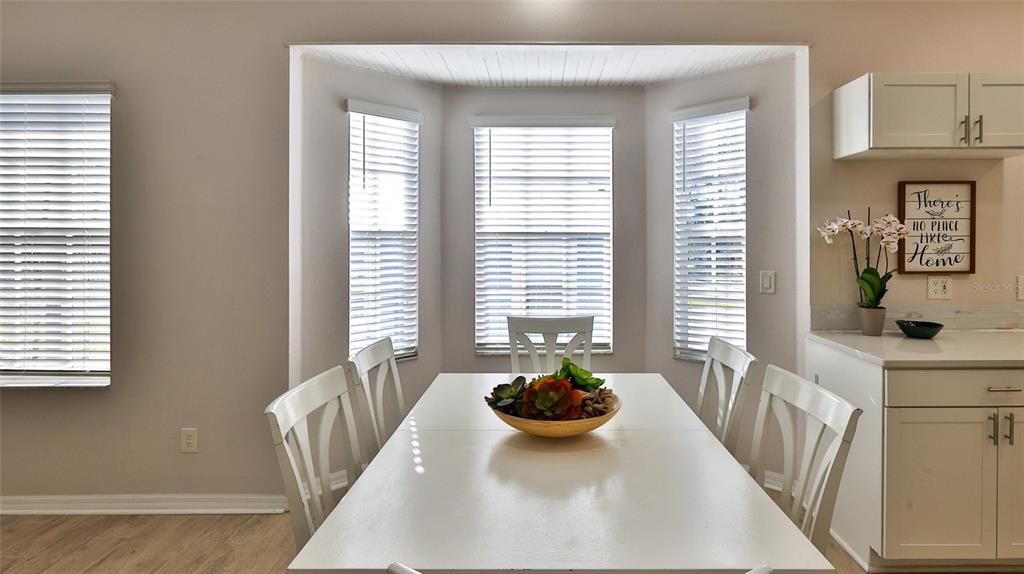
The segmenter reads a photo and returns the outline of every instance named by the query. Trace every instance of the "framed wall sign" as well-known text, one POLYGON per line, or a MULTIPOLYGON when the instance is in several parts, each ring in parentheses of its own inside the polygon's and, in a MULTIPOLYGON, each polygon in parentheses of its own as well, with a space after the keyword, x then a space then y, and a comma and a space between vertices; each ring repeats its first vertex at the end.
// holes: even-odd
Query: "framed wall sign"
POLYGON ((899 186, 899 217, 909 229, 909 236, 898 245, 899 271, 905 273, 949 274, 951 273, 975 273, 975 181, 900 181, 899 186))

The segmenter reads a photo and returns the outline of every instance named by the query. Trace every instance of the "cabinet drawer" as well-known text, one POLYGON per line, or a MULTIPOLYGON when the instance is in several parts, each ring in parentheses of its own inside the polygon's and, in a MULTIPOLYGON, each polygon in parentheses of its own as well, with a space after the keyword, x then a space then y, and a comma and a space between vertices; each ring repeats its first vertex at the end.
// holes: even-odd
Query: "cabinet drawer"
POLYGON ((961 406, 1024 406, 1024 369, 948 370, 886 370, 885 406, 896 407, 961 406))

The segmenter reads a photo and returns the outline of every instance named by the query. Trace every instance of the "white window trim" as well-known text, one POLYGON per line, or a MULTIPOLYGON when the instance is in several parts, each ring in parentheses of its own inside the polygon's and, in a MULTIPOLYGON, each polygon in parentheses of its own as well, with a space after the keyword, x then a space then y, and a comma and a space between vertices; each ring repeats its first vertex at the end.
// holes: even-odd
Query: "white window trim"
POLYGON ((68 374, 54 375, 7 374, 0 377, 0 388, 5 389, 23 388, 27 389, 36 388, 106 388, 111 386, 111 380, 109 374, 101 375, 95 375, 86 373, 81 375, 68 374))
MULTIPOLYGON (((416 111, 356 100, 350 98, 346 103, 345 109, 349 114, 356 113, 366 116, 374 116, 416 124, 422 130, 423 114, 416 111)), ((419 196, 422 188, 418 187, 416 192, 417 202, 416 241, 416 259, 417 263, 416 284, 416 319, 417 331, 413 348, 407 350, 399 349, 395 356, 395 361, 403 361, 417 358, 419 353, 420 333, 420 312, 422 308, 419 298, 422 279, 420 265, 421 261, 420 210, 419 196)), ((418 144, 416 174, 417 184, 421 183, 422 167, 420 152, 422 148, 422 142, 417 135, 417 146, 418 144)), ((350 220, 347 244, 350 265, 351 267, 352 228, 350 220)), ((350 302, 348 321, 348 334, 351 344, 352 319, 350 302)), ((351 189, 349 181, 346 185, 346 196, 351 210, 351 189)), ((351 301, 352 286, 350 270, 349 283, 349 296, 351 301)), ((350 122, 348 138, 351 138, 352 127, 350 122)), ((351 149, 348 156, 351 163, 351 149)))
POLYGON ((424 115, 420 112, 413 110, 396 107, 353 99, 347 99, 345 103, 345 111, 377 116, 414 123, 422 125, 424 122, 424 115))
MULTIPOLYGON (((731 99, 700 104, 676 110, 669 114, 669 126, 674 131, 676 123, 698 118, 742 111, 747 112, 751 109, 750 97, 745 96, 731 99)), ((676 252, 675 239, 673 239, 673 269, 672 334, 673 358, 678 360, 704 362, 707 352, 694 349, 681 349, 675 347, 675 287, 674 283, 676 260, 676 252)), ((675 189, 673 185, 673 211, 675 208, 675 189)), ((675 151, 673 143, 673 171, 675 168, 674 161, 675 151)), ((675 233, 675 220, 673 215, 673 236, 675 233)), ((749 131, 749 124, 746 125, 749 131)), ((745 263, 749 265, 749 260, 745 263)))
MULTIPOLYGON (((40 371, 8 371, 0 373, 0 389, 29 388, 105 388, 111 387, 111 371, 56 371, 52 372, 40 371)), ((113 99, 116 94, 116 84, 111 81, 95 81, 93 82, 0 82, 0 94, 85 94, 108 95, 113 99)))
POLYGON ((0 82, 0 93, 22 93, 26 94, 39 93, 63 93, 86 94, 108 94, 112 96, 116 95, 116 83, 108 81, 100 81, 96 82, 0 82))
POLYGON ((722 101, 705 103, 676 110, 669 115, 669 119, 672 124, 678 122, 696 118, 733 112, 750 110, 750 98, 746 96, 722 101))
POLYGON ((531 127, 609 127, 614 128, 616 124, 616 118, 612 116, 586 115, 521 116, 509 115, 507 116, 476 116, 471 121, 470 127, 475 128, 531 127))
MULTIPOLYGON (((595 355, 614 355, 615 341, 615 309, 614 305, 615 295, 614 264, 615 242, 614 203, 615 171, 615 142, 614 129, 616 125, 614 116, 588 115, 540 115, 522 116, 505 115, 501 116, 475 116, 470 123, 471 130, 482 128, 528 128, 533 127, 544 128, 579 127, 610 128, 612 131, 611 172, 610 183, 611 203, 609 207, 609 216, 610 220, 609 239, 611 247, 611 255, 609 263, 609 271, 612 277, 610 290, 611 306, 609 318, 611 329, 611 336, 607 345, 596 346, 591 353, 595 355)), ((474 331, 474 355, 483 357, 488 356, 509 356, 511 351, 508 346, 488 347, 479 347, 474 331)), ((474 245, 476 241, 476 221, 475 202, 476 188, 474 182, 474 245)), ((474 322, 477 316, 474 302, 474 322)), ((474 262, 477 255, 474 248, 474 262)), ((474 142, 474 156, 476 151, 474 142)), ((474 286, 474 299, 476 295, 474 286)))

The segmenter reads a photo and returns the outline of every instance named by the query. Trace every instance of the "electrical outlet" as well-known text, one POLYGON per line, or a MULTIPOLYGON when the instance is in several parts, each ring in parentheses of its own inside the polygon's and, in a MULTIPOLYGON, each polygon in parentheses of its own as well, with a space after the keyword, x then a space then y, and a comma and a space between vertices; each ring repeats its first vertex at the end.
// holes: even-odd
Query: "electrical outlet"
POLYGON ((1018 301, 1024 301, 1024 275, 1019 275, 1021 276, 1017 276, 1016 285, 1016 297, 1018 301))
POLYGON ((776 272, 773 270, 761 270, 759 276, 759 292, 763 294, 772 294, 776 293, 776 272))
POLYGON ((948 300, 952 298, 951 283, 951 276, 940 276, 928 275, 928 287, 927 298, 937 300, 948 300))
POLYGON ((188 453, 198 453, 198 428, 194 427, 181 427, 180 447, 181 452, 188 453))

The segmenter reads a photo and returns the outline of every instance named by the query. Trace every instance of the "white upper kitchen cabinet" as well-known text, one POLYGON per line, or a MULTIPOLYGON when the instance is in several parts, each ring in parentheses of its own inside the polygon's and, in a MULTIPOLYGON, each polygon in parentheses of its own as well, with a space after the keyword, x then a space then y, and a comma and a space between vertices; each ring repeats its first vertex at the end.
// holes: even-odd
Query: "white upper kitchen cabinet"
POLYGON ((969 91, 968 74, 872 74, 870 100, 872 104, 871 123, 872 147, 893 148, 949 148, 964 147, 968 145, 963 127, 969 113, 968 95, 969 91))
POLYGON ((972 146, 989 148, 1012 147, 1024 147, 1024 73, 978 73, 970 75, 970 112, 972 119, 972 146))
POLYGON ((834 158, 1000 158, 1024 154, 1024 74, 912 73, 870 73, 837 89, 833 94, 834 114, 834 158))

